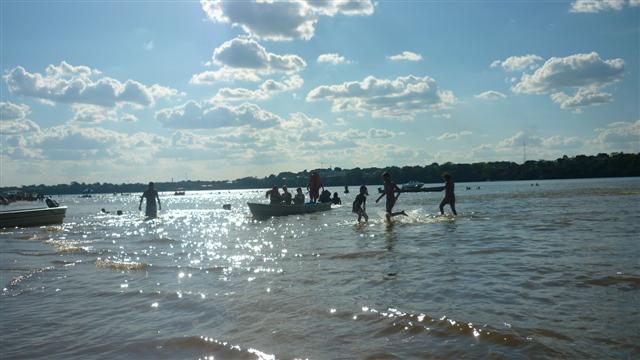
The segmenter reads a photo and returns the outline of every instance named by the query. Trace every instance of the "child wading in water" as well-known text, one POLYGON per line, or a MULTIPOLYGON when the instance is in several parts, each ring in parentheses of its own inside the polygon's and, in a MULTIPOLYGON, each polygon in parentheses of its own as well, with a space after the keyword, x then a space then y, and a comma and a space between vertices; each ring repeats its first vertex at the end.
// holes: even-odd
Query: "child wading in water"
POLYGON ((444 215, 444 205, 449 204, 454 215, 458 215, 457 214, 455 207, 454 183, 450 174, 445 172, 442 177, 445 182, 444 191, 445 191, 445 195, 439 206, 440 211, 441 215, 444 215))
POLYGON ((365 222, 368 222, 368 216, 366 213, 366 197, 368 193, 367 187, 363 185, 360 188, 360 193, 356 197, 353 204, 352 212, 358 214, 358 221, 359 223, 364 216, 365 222))
POLYGON ((392 182, 390 174, 385 171, 382 176, 384 183, 384 189, 382 193, 378 199, 376 199, 376 204, 383 197, 386 195, 386 218, 389 222, 393 216, 401 215, 408 216, 404 211, 396 212, 391 212, 400 194, 400 188, 393 182, 392 182))

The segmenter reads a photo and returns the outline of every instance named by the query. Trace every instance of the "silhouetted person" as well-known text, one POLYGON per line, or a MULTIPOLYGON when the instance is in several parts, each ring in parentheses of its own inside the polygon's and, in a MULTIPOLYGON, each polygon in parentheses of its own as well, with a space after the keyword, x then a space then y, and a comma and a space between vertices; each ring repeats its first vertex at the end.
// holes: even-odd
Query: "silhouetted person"
POLYGON ((305 197, 300 187, 299 186, 296 190, 296 194, 293 200, 294 204, 297 205, 303 205, 305 201, 305 197))
POLYGON ((273 186, 272 189, 267 191, 265 197, 270 199, 270 204, 281 204, 282 202, 282 197, 278 190, 278 186, 273 186))
POLYGON ((367 187, 363 185, 360 188, 360 193, 356 197, 353 203, 352 208, 352 212, 358 214, 358 221, 359 223, 364 216, 365 222, 368 222, 368 216, 366 213, 366 196, 368 196, 368 192, 367 187))
POLYGON ((391 175, 387 172, 383 172, 382 176, 384 183, 384 188, 383 192, 376 201, 376 204, 383 197, 386 195, 386 218, 389 222, 393 216, 402 215, 406 216, 407 215, 404 211, 396 212, 392 212, 394 206, 400 194, 400 189, 391 179, 391 175))
POLYGON ((445 182, 444 191, 445 191, 445 195, 439 206, 440 211, 441 215, 444 215, 444 205, 449 204, 454 215, 458 215, 457 214, 455 207, 454 183, 450 174, 445 173, 441 176, 445 182))
POLYGON ((292 195, 288 190, 287 186, 286 185, 281 188, 283 188, 282 199, 283 204, 287 205, 291 205, 292 203, 292 195))
POLYGON ((154 183, 149 181, 148 189, 143 192, 140 199, 139 210, 141 210, 141 206, 144 198, 146 201, 146 206, 145 213, 146 217, 151 218, 156 218, 158 209, 161 210, 161 203, 159 198, 158 193, 154 188, 154 183), (157 201, 157 208, 156 205, 156 199, 157 201))
POLYGON ((339 205, 341 204, 341 199, 339 197, 337 192, 334 192, 333 196, 331 200, 332 204, 339 205))
POLYGON ((329 190, 324 190, 321 194, 319 198, 319 201, 322 203, 328 203, 332 201, 331 198, 331 194, 329 190))

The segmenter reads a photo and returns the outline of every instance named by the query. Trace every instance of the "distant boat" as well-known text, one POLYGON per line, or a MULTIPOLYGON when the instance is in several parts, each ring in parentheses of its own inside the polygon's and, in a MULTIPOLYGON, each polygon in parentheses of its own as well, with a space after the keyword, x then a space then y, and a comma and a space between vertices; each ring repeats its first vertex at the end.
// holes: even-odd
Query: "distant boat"
POLYGON ((56 224, 61 224, 65 216, 67 207, 62 205, 61 207, 47 208, 38 208, 14 210, 4 211, 0 211, 0 228, 23 227, 38 226, 56 224))
POLYGON ((177 188, 174 193, 175 196, 180 196, 185 195, 185 191, 184 188, 177 188))
POLYGON ((420 192, 422 187, 424 186, 424 184, 416 181, 412 181, 405 184, 403 184, 401 188, 402 192, 420 192))
POLYGON ((248 203, 249 208, 253 216, 260 219, 268 218, 274 216, 279 216, 298 215, 331 210, 331 202, 326 203, 308 203, 300 205, 269 204, 257 203, 248 203))

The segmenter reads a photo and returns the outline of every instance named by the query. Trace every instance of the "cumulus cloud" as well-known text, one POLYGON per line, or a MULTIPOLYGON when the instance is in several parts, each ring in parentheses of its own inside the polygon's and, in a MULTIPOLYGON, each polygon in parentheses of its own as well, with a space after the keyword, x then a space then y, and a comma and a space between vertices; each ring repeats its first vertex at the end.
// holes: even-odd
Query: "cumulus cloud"
POLYGON ((0 102, 0 135, 6 136, 39 131, 40 127, 34 122, 26 118, 30 112, 29 106, 25 104, 17 104, 10 102, 0 102))
POLYGON ((108 77, 96 78, 102 73, 85 66, 73 66, 63 61, 59 66, 51 65, 47 67, 44 74, 29 72, 21 66, 15 67, 3 76, 11 93, 60 103, 100 105, 106 107, 113 107, 120 104, 131 104, 139 106, 150 106, 154 104, 156 99, 162 97, 168 97, 178 94, 176 90, 157 85, 147 86, 133 80, 127 80, 123 82, 108 77))
POLYGON ((410 76, 400 77, 393 80, 387 79, 378 79, 372 76, 367 77, 362 81, 347 82, 335 85, 324 85, 311 90, 306 97, 307 101, 314 101, 327 100, 332 102, 332 112, 347 111, 361 113, 370 113, 374 117, 394 117, 407 120, 413 119, 417 113, 446 108, 455 102, 455 97, 451 91, 438 90, 435 80, 427 76, 422 77, 410 76))
POLYGON ((407 51, 403 51, 402 53, 390 56, 387 58, 393 61, 410 61, 415 62, 423 60, 422 55, 413 52, 407 51))
POLYGON ((539 68, 532 74, 523 74, 519 82, 513 86, 512 90, 517 93, 530 93, 539 94, 567 87, 597 87, 609 84, 617 81, 622 78, 625 64, 623 60, 618 58, 607 60, 603 60, 595 51, 587 54, 577 54, 562 58, 553 57, 546 61, 543 66, 539 68))
POLYGON ((592 88, 581 88, 572 96, 568 95, 563 92, 559 92, 551 94, 551 97, 554 102, 560 104, 561 109, 573 109, 578 112, 580 112, 580 108, 587 106, 604 104, 612 101, 612 95, 604 92, 597 92, 597 90, 592 88))
POLYGON ((604 60, 595 52, 581 54, 576 54, 565 57, 553 57, 549 59, 540 67, 530 74, 524 73, 518 82, 510 88, 515 94, 544 94, 551 93, 551 99, 565 109, 572 109, 576 112, 580 112, 582 107, 592 105, 601 104, 612 101, 612 95, 598 90, 603 87, 619 81, 623 78, 625 67, 625 61, 619 58, 604 60), (576 91, 573 95, 565 93, 567 88, 576 91))
POLYGON ((30 112, 29 106, 25 104, 15 104, 11 102, 0 102, 0 121, 22 120, 26 118, 30 112))
POLYGON ((375 139, 381 139, 394 138, 398 134, 390 130, 384 129, 370 128, 367 134, 368 138, 375 139))
POLYGON ((255 82, 260 81, 262 76, 278 73, 291 74, 301 71, 307 66, 306 62, 299 56, 290 54, 280 55, 268 52, 263 46, 253 39, 243 37, 240 37, 227 41, 215 49, 210 64, 220 65, 220 69, 213 71, 208 71, 193 75, 190 82, 193 84, 211 84, 220 81, 248 81, 255 82))
POLYGON ((232 106, 221 104, 211 106, 193 101, 188 101, 187 103, 173 108, 159 110, 154 117, 166 127, 178 129, 210 129, 226 127, 230 127, 249 126, 259 128, 266 128, 276 126, 281 120, 279 116, 264 110, 254 104, 244 103, 238 106, 232 106))
POLYGON ((302 0, 280 1, 247 1, 239 2, 216 0, 210 1, 202 0, 201 5, 208 18, 215 22, 230 24, 235 27, 239 27, 249 35, 258 39, 273 40, 277 41, 299 39, 310 40, 314 35, 316 23, 321 16, 333 16, 339 14, 350 16, 361 15, 369 15, 373 13, 374 7, 370 0, 312 0, 306 1, 302 0))
POLYGON ((300 88, 304 82, 302 78, 298 75, 294 75, 281 82, 270 79, 261 84, 258 89, 254 90, 243 88, 220 88, 212 100, 215 102, 236 101, 243 100, 265 100, 270 98, 276 94, 283 92, 290 91, 300 88))
POLYGON ((458 133, 454 133, 446 132, 437 137, 436 139, 441 141, 452 140, 457 140, 461 138, 461 137, 468 136, 472 134, 472 132, 467 130, 465 130, 458 133))
MULTIPOLYGON (((621 10, 624 6, 624 0, 575 0, 571 5, 570 12, 579 13, 597 13, 602 11, 613 10, 621 10)), ((629 4, 633 6, 634 0, 630 0, 629 4)))
POLYGON ((349 60, 348 60, 343 56, 342 56, 337 53, 328 53, 326 54, 322 54, 317 58, 317 62, 320 63, 326 63, 334 65, 346 64, 350 64, 353 62, 349 60))
POLYGON ((521 56, 511 56, 504 60, 496 60, 491 63, 490 67, 492 68, 501 67, 505 70, 510 72, 517 71, 532 70, 538 67, 538 63, 544 59, 539 56, 531 54, 527 55, 521 56))
POLYGON ((595 141, 597 144, 604 145, 610 149, 621 150, 640 151, 640 120, 633 122, 617 122, 611 123, 605 128, 599 128, 595 129, 596 135, 595 141))
POLYGON ((474 95, 474 97, 479 99, 486 100, 497 100, 506 98, 506 95, 500 92, 492 90, 489 90, 476 95, 474 95))

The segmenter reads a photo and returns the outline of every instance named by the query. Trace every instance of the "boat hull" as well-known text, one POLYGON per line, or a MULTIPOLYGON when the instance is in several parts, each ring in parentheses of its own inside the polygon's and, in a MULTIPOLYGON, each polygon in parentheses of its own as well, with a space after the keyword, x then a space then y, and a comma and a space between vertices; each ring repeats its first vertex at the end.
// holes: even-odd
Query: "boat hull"
POLYGON ((256 203, 247 203, 252 214, 256 218, 266 218, 279 216, 298 215, 331 210, 331 203, 304 204, 302 205, 276 205, 256 203))
POLYGON ((61 224, 65 216, 67 207, 61 206, 62 207, 48 208, 25 209, 8 211, 0 211, 0 228, 23 227, 39 226, 57 224, 61 224))

